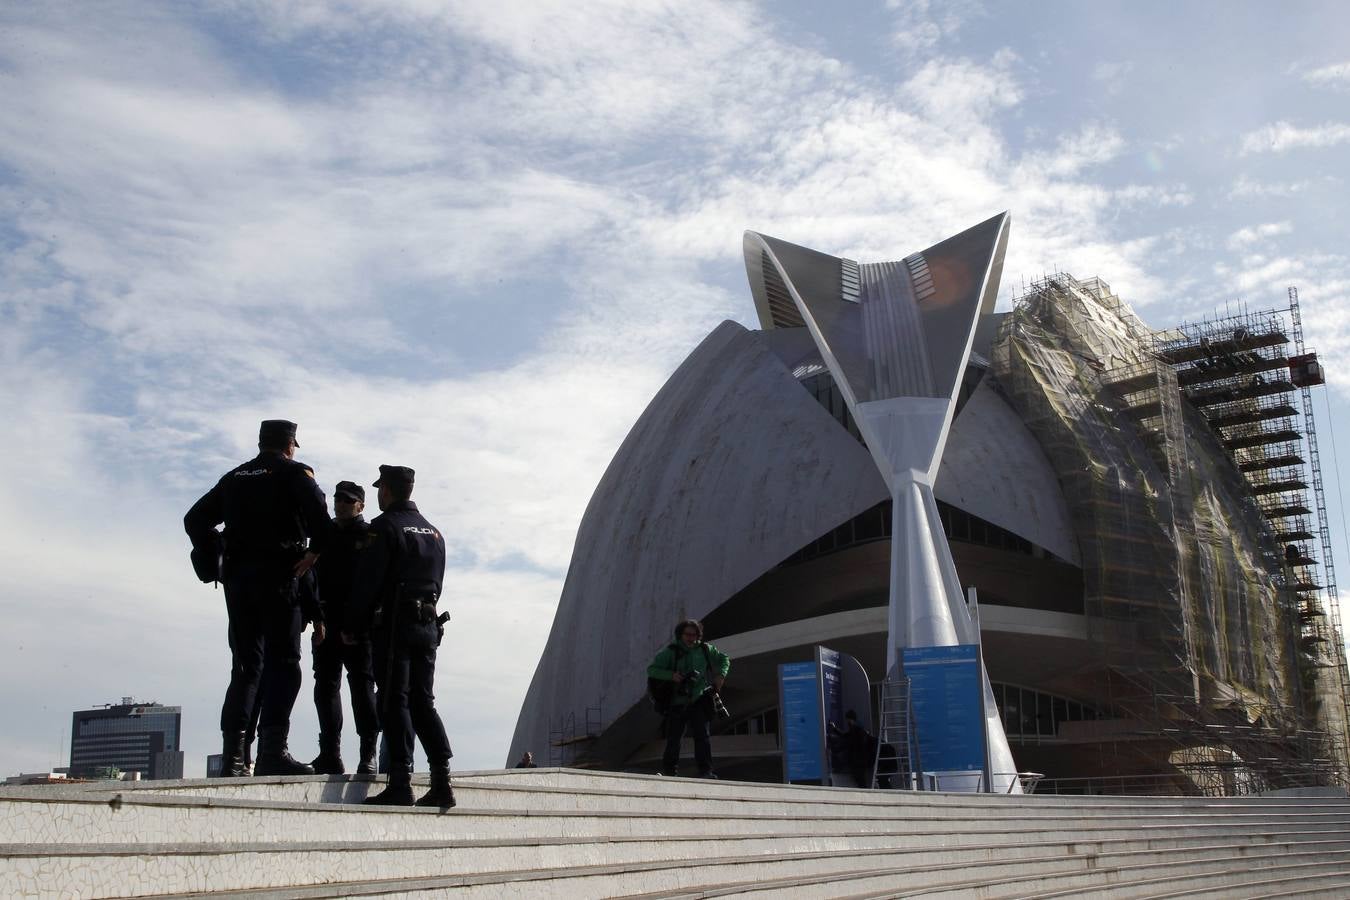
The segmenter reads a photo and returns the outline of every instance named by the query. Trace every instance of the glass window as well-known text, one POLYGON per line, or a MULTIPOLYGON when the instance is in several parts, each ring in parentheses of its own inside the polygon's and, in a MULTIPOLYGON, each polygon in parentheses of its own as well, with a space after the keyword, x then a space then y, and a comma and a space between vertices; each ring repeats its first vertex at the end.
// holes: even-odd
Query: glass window
POLYGON ((1005 732, 1010 736, 1052 738, 1058 736, 1060 723, 1067 721, 1077 721, 1096 718, 1098 713, 1090 707, 1066 698, 1013 685, 1006 685, 995 682, 991 684, 997 706, 1003 719, 1005 732))
POLYGON ((1056 696, 1053 700, 1053 721, 1052 734, 1058 734, 1058 727, 1060 723, 1068 720, 1068 700, 1056 696))
POLYGON ((1023 734, 1020 710, 1020 702, 1018 689, 1010 687, 1007 692, 1004 709, 1004 717, 1005 729, 1011 734, 1023 734))
POLYGON ((1037 735, 1036 724, 1036 692, 1022 687, 1020 691, 1020 710, 1021 720, 1020 733, 1027 735, 1037 735))

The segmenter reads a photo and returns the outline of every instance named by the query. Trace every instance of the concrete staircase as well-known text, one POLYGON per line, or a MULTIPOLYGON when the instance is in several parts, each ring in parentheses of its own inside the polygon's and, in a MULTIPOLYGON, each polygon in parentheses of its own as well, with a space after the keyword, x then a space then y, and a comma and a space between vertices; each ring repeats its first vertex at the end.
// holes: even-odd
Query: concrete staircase
POLYGON ((360 806, 373 781, 323 777, 201 780, 0 788, 0 895, 28 897, 190 896, 223 890, 264 898, 360 897, 803 897, 1345 897, 1350 896, 1350 799, 1307 797, 1221 799, 1022 796, 882 792, 677 779, 553 769, 463 773, 454 778, 459 807, 447 812, 360 806))

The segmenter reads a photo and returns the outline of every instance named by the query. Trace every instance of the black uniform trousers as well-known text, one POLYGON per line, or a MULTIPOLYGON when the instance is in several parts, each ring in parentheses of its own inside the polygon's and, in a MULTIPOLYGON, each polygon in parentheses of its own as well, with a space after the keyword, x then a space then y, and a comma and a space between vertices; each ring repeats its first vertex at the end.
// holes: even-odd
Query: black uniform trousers
POLYGON ((435 621, 395 624, 393 638, 386 627, 373 632, 371 641, 377 678, 379 718, 389 755, 389 770, 391 781, 409 778, 415 749, 414 734, 421 742, 430 764, 446 763, 453 755, 443 723, 434 705, 434 679, 439 631, 435 621))
POLYGON ((294 581, 284 566, 231 562, 223 582, 229 620, 229 644, 232 655, 232 671, 221 714, 221 730, 227 733, 248 731, 252 720, 262 728, 287 727, 302 680, 300 639, 303 621, 294 581), (253 719, 255 704, 260 704, 259 717, 253 719))
POLYGON ((332 632, 313 650, 314 699, 321 735, 339 736, 343 727, 343 716, 340 690, 343 667, 346 668, 353 715, 358 735, 373 737, 379 730, 375 699, 372 648, 370 640, 358 638, 355 644, 345 644, 338 633, 332 632))
POLYGON ((682 739, 687 732, 693 741, 695 759, 699 774, 705 774, 712 770, 712 755, 710 737, 710 724, 713 718, 712 691, 708 690, 695 700, 683 706, 672 705, 665 719, 666 744, 662 760, 662 772, 671 776, 677 772, 682 739))

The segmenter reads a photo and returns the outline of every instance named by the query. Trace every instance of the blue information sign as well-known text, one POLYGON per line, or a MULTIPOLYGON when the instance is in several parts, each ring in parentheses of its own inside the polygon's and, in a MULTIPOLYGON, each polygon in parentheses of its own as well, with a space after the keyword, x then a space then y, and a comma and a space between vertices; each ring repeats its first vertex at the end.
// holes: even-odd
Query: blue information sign
POLYGON ((982 771, 985 765, 985 720, 978 644, 949 646, 908 648, 903 650, 903 669, 910 682, 910 691, 921 766, 927 772, 982 771))
POLYGON ((817 662, 806 662, 779 664, 781 724, 783 746, 785 777, 788 782, 823 779, 821 694, 817 662))

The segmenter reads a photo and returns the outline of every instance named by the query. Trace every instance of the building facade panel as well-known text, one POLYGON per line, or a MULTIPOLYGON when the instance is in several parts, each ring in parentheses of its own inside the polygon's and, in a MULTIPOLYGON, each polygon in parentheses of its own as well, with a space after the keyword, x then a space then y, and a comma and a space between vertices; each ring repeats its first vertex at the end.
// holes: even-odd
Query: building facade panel
POLYGON ((1056 475, 1039 444, 1016 414, 985 380, 976 387, 953 423, 934 488, 935 497, 1019 535, 1078 566, 1081 557, 1071 517, 1056 475))

